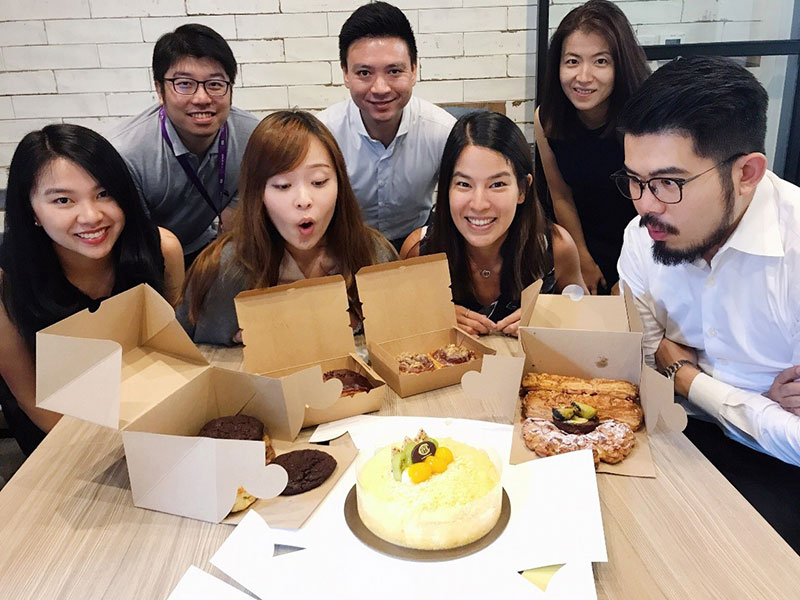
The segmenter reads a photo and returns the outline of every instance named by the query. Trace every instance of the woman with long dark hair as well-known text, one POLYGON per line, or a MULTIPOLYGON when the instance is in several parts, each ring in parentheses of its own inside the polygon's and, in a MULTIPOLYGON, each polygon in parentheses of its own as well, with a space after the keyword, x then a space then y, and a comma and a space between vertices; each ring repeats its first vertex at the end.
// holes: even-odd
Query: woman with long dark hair
POLYGON ((618 280, 616 265, 620 253, 624 227, 636 214, 631 201, 621 195, 609 177, 623 166, 624 156, 621 138, 616 131, 616 119, 625 102, 650 74, 643 50, 638 44, 630 24, 621 9, 608 0, 591 0, 567 13, 552 37, 547 56, 544 94, 535 116, 535 137, 551 196, 556 219, 572 236, 578 248, 583 277, 591 293, 608 293, 618 280))
POLYGON ((0 401, 4 415, 24 452, 30 453, 61 416, 35 407, 34 333, 96 303, 101 299, 146 282, 175 304, 183 281, 182 251, 176 236, 155 226, 147 216, 124 161, 109 142, 89 128, 66 124, 49 126, 26 135, 17 146, 10 165, 6 202, 5 229, 0 256, 0 378, 0 401))
POLYGON ((364 266, 396 259, 396 252, 379 232, 365 225, 349 181, 341 151, 328 129, 315 117, 304 111, 280 111, 267 116, 253 132, 246 148, 240 172, 240 202, 233 228, 203 251, 188 272, 183 302, 178 311, 178 318, 196 342, 228 345, 241 340, 233 298, 241 291, 295 282, 302 279, 341 274, 347 285, 352 324, 356 325, 361 316, 355 284, 355 273, 364 266))
POLYGON ((405 242, 401 253, 403 257, 444 252, 448 258, 457 323, 473 335, 499 332, 516 336, 520 316, 521 290, 539 279, 543 280, 542 293, 560 291, 570 283, 584 287, 574 242, 564 229, 549 222, 544 216, 533 185, 533 163, 528 143, 519 127, 503 114, 477 111, 460 118, 451 132, 444 149, 439 176, 437 201, 431 225, 426 231, 416 230, 405 242))

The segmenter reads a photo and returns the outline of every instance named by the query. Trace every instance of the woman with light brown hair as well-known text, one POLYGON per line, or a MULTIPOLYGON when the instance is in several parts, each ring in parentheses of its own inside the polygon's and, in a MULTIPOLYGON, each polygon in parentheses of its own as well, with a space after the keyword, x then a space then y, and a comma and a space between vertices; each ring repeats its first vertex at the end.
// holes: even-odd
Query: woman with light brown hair
POLYGON ((349 181, 341 152, 332 135, 318 119, 304 111, 280 111, 265 118, 253 132, 246 148, 240 172, 240 200, 234 226, 200 254, 187 275, 183 301, 177 312, 178 319, 197 343, 230 344, 241 340, 233 299, 241 291, 291 283, 302 279, 341 274, 346 281, 352 324, 357 324, 361 317, 354 275, 363 266, 395 260, 396 252, 379 232, 365 225, 349 181))

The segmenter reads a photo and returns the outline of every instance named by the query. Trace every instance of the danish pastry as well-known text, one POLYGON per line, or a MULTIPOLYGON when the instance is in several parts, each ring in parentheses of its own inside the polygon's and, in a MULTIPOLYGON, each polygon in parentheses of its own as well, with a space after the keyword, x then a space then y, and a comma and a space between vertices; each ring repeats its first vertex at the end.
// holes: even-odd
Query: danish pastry
POLYGON ((474 352, 462 345, 458 344, 450 344, 434 351, 431 355, 434 360, 443 366, 459 364, 467 362, 475 358, 474 352))
POLYGON ((374 387, 365 376, 350 369, 338 369, 323 373, 323 381, 327 381, 332 378, 337 378, 342 382, 343 386, 341 394, 342 397, 347 396, 351 397, 360 392, 367 392, 374 387))
POLYGON ((433 371, 436 367, 434 361, 426 354, 421 354, 405 352, 397 356, 399 364, 399 372, 406 373, 415 374, 428 371, 433 371))
POLYGON ((593 432, 586 434, 572 434, 562 431, 551 421, 544 419, 528 418, 522 424, 522 435, 527 447, 541 457, 545 457, 583 449, 592 449, 596 469, 600 461, 612 464, 618 463, 629 455, 635 443, 635 437, 632 430, 627 424, 613 420, 603 421, 593 432))
POLYGON ((570 405, 573 401, 590 405, 597 409, 597 416, 601 421, 611 419, 626 423, 631 429, 635 431, 642 427, 643 419, 643 412, 640 406, 631 401, 609 395, 597 393, 592 395, 586 394, 569 394, 546 390, 528 391, 522 400, 522 418, 551 419, 553 409, 566 405, 570 405))
POLYGON ((598 378, 588 379, 544 373, 530 373, 523 377, 522 386, 526 391, 536 391, 541 390, 571 394, 601 394, 635 402, 638 398, 638 387, 628 381, 598 378))

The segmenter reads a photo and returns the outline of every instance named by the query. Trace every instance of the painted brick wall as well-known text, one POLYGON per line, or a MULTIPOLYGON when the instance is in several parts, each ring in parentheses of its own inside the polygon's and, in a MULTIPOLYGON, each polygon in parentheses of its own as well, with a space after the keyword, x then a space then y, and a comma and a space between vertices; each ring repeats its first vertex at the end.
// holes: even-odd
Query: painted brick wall
MULTIPOLYGON (((103 132, 124 117, 135 114, 155 100, 150 64, 153 43, 160 35, 185 22, 201 22, 215 29, 230 42, 242 69, 234 94, 235 105, 262 115, 281 108, 319 109, 346 97, 338 64, 337 35, 344 20, 363 0, 79 0, 0 0, 0 188, 5 186, 8 165, 17 142, 27 132, 51 122, 76 122, 103 132)), ((532 140, 533 97, 535 92, 536 0, 394 0, 407 15, 417 36, 420 58, 419 82, 414 93, 434 102, 505 101, 508 113, 532 140)), ((619 4, 633 22, 644 43, 660 43, 665 36, 681 35, 686 42, 757 38, 760 21, 754 8, 756 0, 620 0, 619 4)), ((555 24, 577 3, 551 0, 551 23, 555 24)))

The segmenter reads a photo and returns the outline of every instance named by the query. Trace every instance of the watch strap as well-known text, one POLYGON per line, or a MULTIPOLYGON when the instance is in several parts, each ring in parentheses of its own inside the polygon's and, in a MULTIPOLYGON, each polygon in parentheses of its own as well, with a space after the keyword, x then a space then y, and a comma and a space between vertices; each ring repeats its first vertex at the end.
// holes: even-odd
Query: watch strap
POLYGON ((670 380, 674 381, 675 377, 677 373, 680 368, 686 365, 690 365, 698 368, 696 364, 690 360, 686 359, 681 359, 676 361, 665 368, 661 373, 670 379, 670 380))

